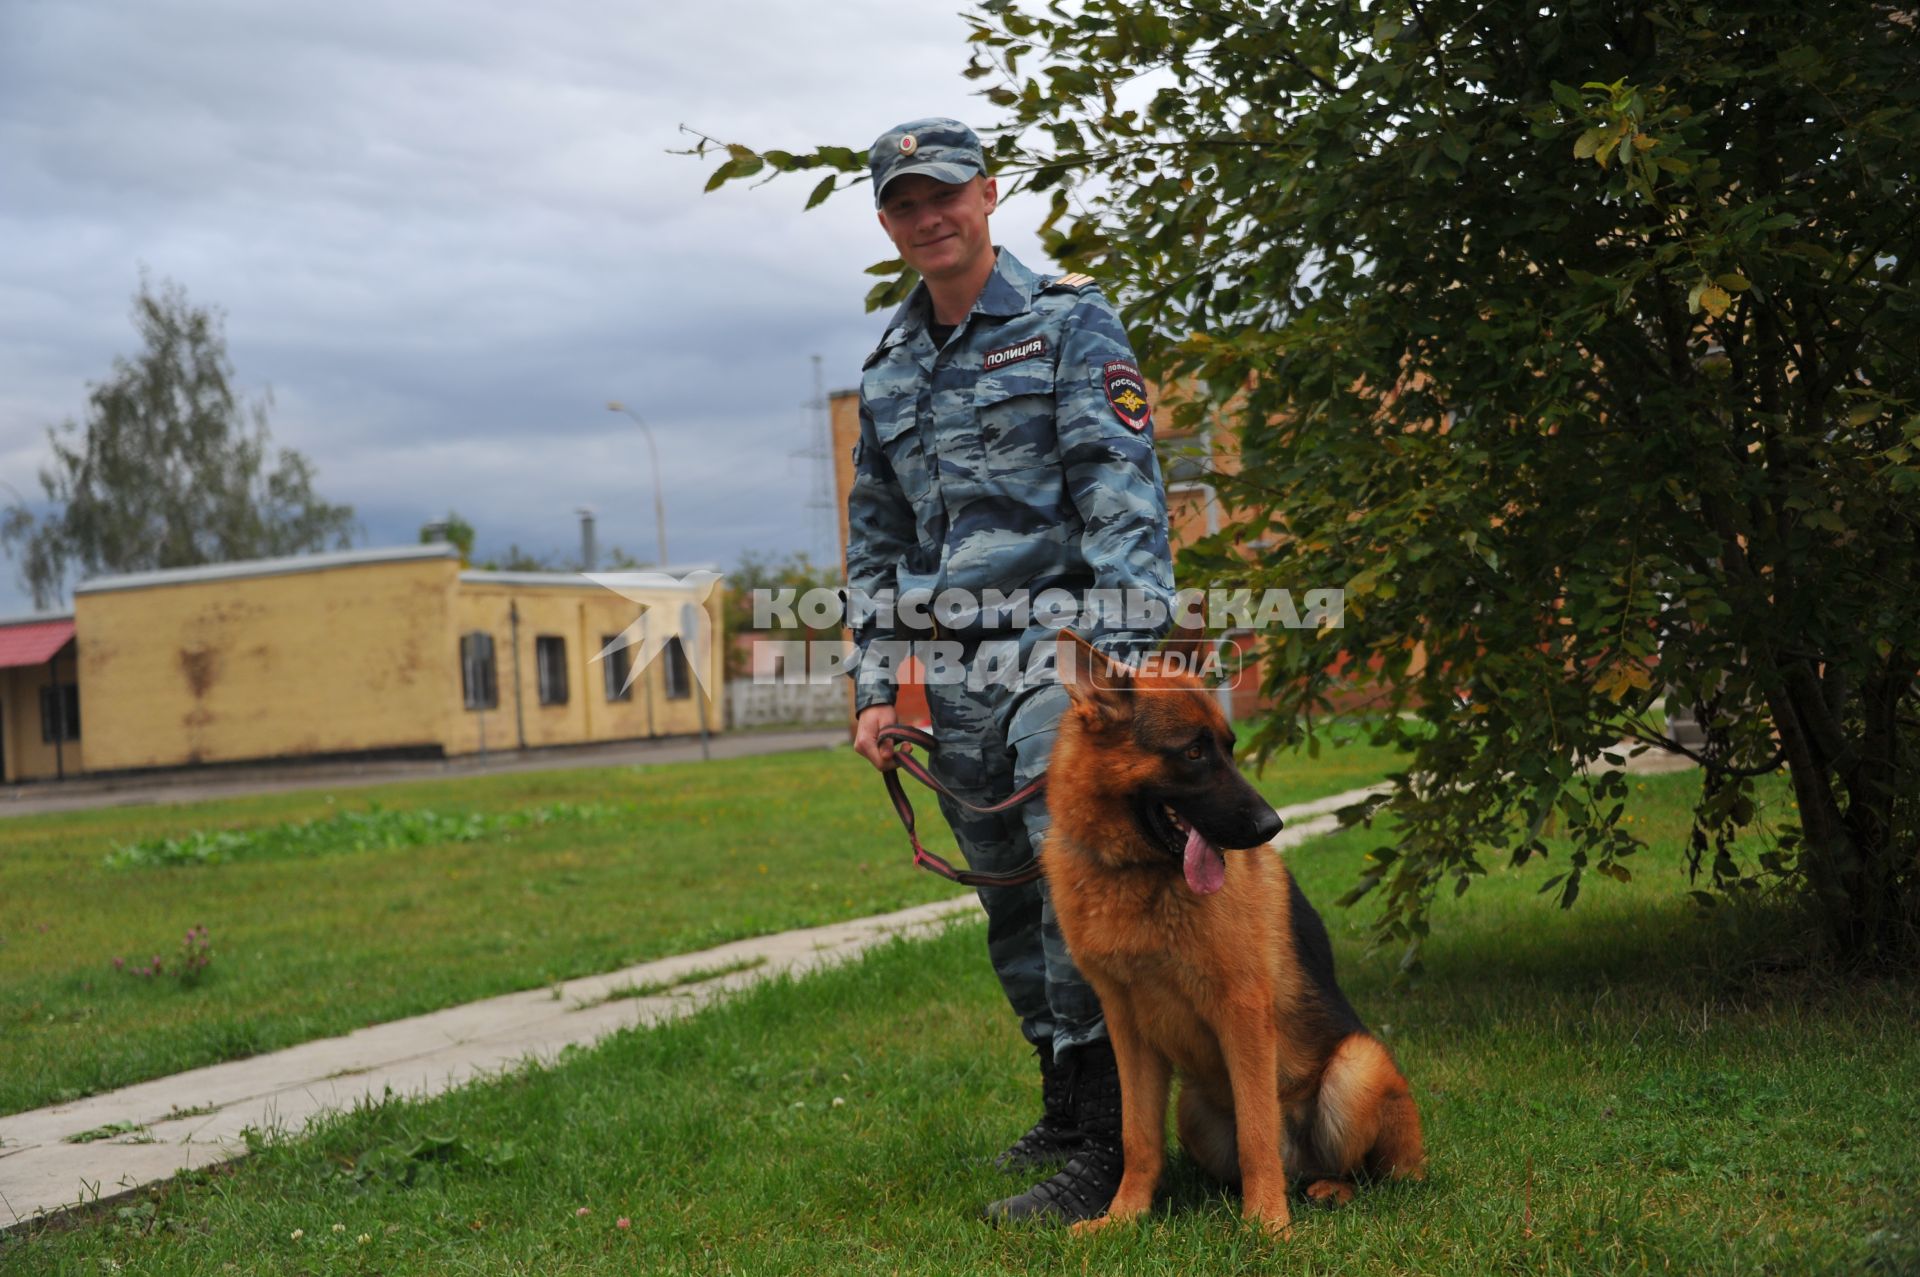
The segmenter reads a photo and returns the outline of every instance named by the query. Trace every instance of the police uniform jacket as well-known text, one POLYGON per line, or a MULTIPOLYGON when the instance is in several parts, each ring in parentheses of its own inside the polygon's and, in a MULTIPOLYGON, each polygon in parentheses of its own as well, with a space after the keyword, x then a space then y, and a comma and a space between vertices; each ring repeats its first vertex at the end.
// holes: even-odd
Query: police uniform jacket
MULTIPOLYGON (((994 271, 967 318, 937 350, 928 328, 932 309, 924 283, 900 306, 864 366, 849 513, 848 578, 854 596, 964 590, 973 596, 1061 588, 1083 599, 1089 590, 1137 591, 1170 609, 1173 590, 1165 491, 1154 448, 1144 385, 1117 313, 1087 276, 1043 279, 1002 248, 994 271)), ((857 709, 894 700, 893 674, 862 658, 855 671, 857 709)), ((1081 621, 1073 628, 1121 652, 1166 630, 1081 621)), ((861 657, 875 639, 926 638, 883 609, 855 626, 861 657)), ((1046 632, 1036 618, 1020 636, 1021 667, 1046 632)), ((957 626, 957 637, 983 637, 994 627, 988 617, 975 627, 957 626)))

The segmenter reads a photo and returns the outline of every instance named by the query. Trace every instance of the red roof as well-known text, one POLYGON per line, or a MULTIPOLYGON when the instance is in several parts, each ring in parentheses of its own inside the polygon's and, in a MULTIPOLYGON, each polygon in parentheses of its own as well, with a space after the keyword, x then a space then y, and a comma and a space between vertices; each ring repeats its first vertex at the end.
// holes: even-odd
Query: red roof
POLYGON ((75 636, 75 624, 72 619, 0 626, 0 669, 44 664, 75 636))

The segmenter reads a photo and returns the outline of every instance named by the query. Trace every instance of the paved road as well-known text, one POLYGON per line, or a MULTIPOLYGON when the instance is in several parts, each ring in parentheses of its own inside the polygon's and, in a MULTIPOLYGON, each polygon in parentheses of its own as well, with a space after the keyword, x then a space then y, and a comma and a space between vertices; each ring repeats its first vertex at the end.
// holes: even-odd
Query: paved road
MULTIPOLYGON (((500 752, 441 760, 354 761, 271 764, 0 786, 0 818, 120 806, 193 803, 212 799, 319 788, 344 789, 415 780, 433 780, 475 775, 698 761, 703 751, 697 736, 592 745, 500 752)), ((710 755, 715 759, 833 747, 848 742, 847 729, 837 726, 780 731, 753 731, 715 735, 710 740, 710 755)))
MULTIPOLYGON (((678 737, 597 745, 500 752, 441 760, 325 762, 262 765, 0 786, 0 821, 10 815, 29 815, 120 806, 191 803, 213 799, 318 788, 345 789, 412 780, 431 780, 473 775, 683 762, 702 758, 698 738, 678 737)), ((836 726, 779 731, 753 731, 711 737, 710 756, 720 758, 830 748, 847 743, 846 729, 836 726)), ((1682 756, 1651 751, 1629 760, 1623 770, 1640 774, 1685 770, 1696 764, 1682 756)), ((1613 770, 1613 765, 1595 759, 1597 770, 1613 770)))

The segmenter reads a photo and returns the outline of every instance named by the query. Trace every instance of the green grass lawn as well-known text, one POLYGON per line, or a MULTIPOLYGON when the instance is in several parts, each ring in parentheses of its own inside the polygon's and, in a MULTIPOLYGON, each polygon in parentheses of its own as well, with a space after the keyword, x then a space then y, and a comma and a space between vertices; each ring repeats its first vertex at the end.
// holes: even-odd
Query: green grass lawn
MULTIPOLYGON (((962 889, 912 867, 904 835, 870 766, 846 749, 685 764, 480 777, 330 792, 320 790, 205 803, 0 819, 0 1113, 15 1112, 444 1007, 753 936, 879 913, 957 894, 962 889), (502 826, 471 841, 441 840, 385 849, 299 834, 290 827, 377 806, 389 813, 439 813, 438 826, 502 826), (219 830, 279 830, 242 858, 206 865, 108 868, 105 857, 122 845, 219 830), (187 931, 205 926, 212 959, 190 986, 174 977, 187 931), (164 972, 153 979, 132 973, 158 955, 164 972)), ((1261 785, 1276 803, 1294 802, 1372 782, 1391 767, 1391 755, 1358 743, 1274 765, 1261 785)), ((911 784, 929 849, 955 856, 932 796, 911 784)))
POLYGON ((229 1172, 188 1176, 96 1218, 0 1241, 0 1270, 15 1272, 510 1274, 639 1273, 1558 1273, 1900 1273, 1920 1270, 1920 1167, 1911 1115, 1920 1084, 1920 998, 1911 984, 1851 981, 1783 965, 1793 934, 1778 914, 1726 908, 1703 922, 1688 903, 1678 849, 1691 775, 1637 780, 1632 812, 1656 840, 1627 885, 1595 881, 1570 913, 1535 893, 1553 864, 1498 871, 1438 909, 1423 976, 1396 983, 1394 954, 1365 950, 1365 912, 1328 909, 1380 833, 1354 830, 1286 853, 1334 933, 1344 985, 1369 1023, 1392 1045, 1421 1103, 1432 1167, 1428 1183, 1372 1189, 1338 1212, 1297 1208, 1293 1239, 1277 1244, 1238 1222, 1236 1204, 1176 1156, 1159 1213, 1143 1224, 1084 1241, 1050 1230, 993 1231, 974 1220, 976 1206, 1014 1186, 983 1164, 1038 1112, 1037 1078, 986 964, 981 925, 969 922, 932 941, 895 945, 850 968, 762 987, 688 1021, 639 1033, 422 1104, 388 1102, 330 1121, 309 1139, 274 1141, 229 1172))

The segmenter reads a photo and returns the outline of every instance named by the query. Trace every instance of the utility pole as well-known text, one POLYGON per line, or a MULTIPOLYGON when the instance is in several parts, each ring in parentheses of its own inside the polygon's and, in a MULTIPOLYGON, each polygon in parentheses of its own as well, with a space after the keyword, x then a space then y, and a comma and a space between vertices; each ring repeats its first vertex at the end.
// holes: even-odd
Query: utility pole
POLYGON ((811 355, 813 374, 813 398, 806 403, 810 416, 810 441, 807 447, 794 450, 790 455, 811 463, 810 494, 807 502, 810 551, 816 563, 825 563, 838 558, 838 548, 833 544, 838 524, 834 509, 829 407, 824 389, 822 356, 811 355))

